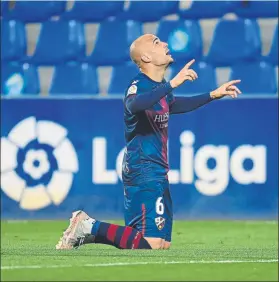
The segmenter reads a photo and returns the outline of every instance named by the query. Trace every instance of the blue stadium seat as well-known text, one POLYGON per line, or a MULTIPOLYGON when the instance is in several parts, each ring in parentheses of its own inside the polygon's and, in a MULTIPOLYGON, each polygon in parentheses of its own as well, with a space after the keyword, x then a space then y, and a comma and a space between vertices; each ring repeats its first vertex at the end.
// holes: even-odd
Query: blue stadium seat
POLYGON ((1 63, 1 94, 11 96, 15 95, 28 94, 38 94, 40 91, 39 81, 38 74, 36 67, 32 66, 27 63, 22 64, 14 63, 1 63))
POLYGON ((9 10, 9 13, 7 13, 7 17, 25 22, 31 23, 32 22, 40 22, 45 21, 52 17, 52 16, 59 15, 65 11, 66 5, 66 1, 15 1, 15 4, 13 8, 9 10))
POLYGON ((34 54, 30 59, 31 62, 42 65, 53 65, 69 61, 76 60, 85 56, 85 43, 84 26, 80 23, 73 20, 69 21, 48 21, 43 23, 39 37, 34 54))
MULTIPOLYGON (((173 93, 179 95, 185 95, 200 94, 208 92, 217 88, 216 76, 216 72, 214 68, 204 62, 196 62, 192 65, 192 69, 194 69, 198 75, 198 79, 196 81, 192 82, 186 82, 182 85, 179 87, 175 89, 173 93)), ((184 65, 179 64, 175 64, 171 66, 171 77, 173 77, 181 70, 184 65)))
POLYGON ((140 23, 132 21, 125 21, 110 20, 106 21, 103 21, 100 25, 96 40, 95 47, 92 52, 87 58, 88 62, 92 63, 96 65, 111 65, 122 64, 130 59, 129 54, 129 48, 132 42, 138 37, 142 34, 142 26, 140 23))
POLYGON ((214 18, 216 18, 221 17, 227 13, 232 12, 233 12, 236 5, 235 1, 181 1, 180 4, 179 10, 179 14, 181 18, 192 19, 214 18))
POLYGON ((130 81, 139 73, 139 69, 138 68, 134 63, 130 62, 129 63, 122 65, 117 66, 113 68, 112 73, 112 75, 108 91, 108 94, 115 94, 124 95, 124 93, 130 81))
POLYGON ((228 66, 236 63, 240 61, 244 61, 255 60, 261 56, 261 44, 260 31, 258 23, 254 20, 246 19, 230 20, 222 19, 217 23, 212 42, 209 51, 207 58, 207 61, 216 66, 228 66))
POLYGON ((237 4, 236 11, 235 9, 236 14, 240 17, 247 18, 263 18, 278 17, 278 1, 235 1, 237 4))
POLYGON ((6 16, 6 13, 7 15, 9 8, 9 4, 8 6, 9 2, 7 1, 1 1, 1 6, 0 11, 1 15, 0 13, 1 16, 6 16))
POLYGON ((277 26, 274 33, 273 40, 270 51, 268 55, 268 60, 273 64, 278 66, 278 24, 277 26))
POLYGON ((197 21, 184 20, 174 21, 163 20, 159 24, 157 35, 162 41, 167 42, 171 53, 174 59, 179 62, 184 63, 194 58, 198 60, 202 55, 202 41, 200 25, 197 21))
POLYGON ((15 61, 19 60, 25 56, 26 52, 26 36, 25 29, 24 25, 20 22, 13 20, 7 21, 2 19, 1 24, 1 61, 15 61))
POLYGON ((65 94, 96 94, 99 92, 98 83, 97 71, 95 67, 91 66, 86 63, 82 63, 80 64, 75 62, 71 62, 66 64, 60 65, 55 68, 53 77, 49 93, 54 95, 65 94))
POLYGON ((241 79, 241 84, 240 82, 239 87, 244 95, 247 94, 271 94, 277 92, 276 77, 275 68, 271 65, 263 61, 259 62, 255 62, 242 64, 233 65, 231 71, 230 79, 241 79))
POLYGON ((152 22, 160 20, 162 17, 171 14, 176 13, 178 9, 178 1, 160 1, 158 4, 158 1, 130 1, 127 10, 125 10, 120 16, 119 14, 119 18, 126 19, 130 19, 141 22, 152 22))
POLYGON ((68 19, 74 19, 78 21, 87 22, 100 22, 107 18, 111 16, 114 16, 123 11, 124 5, 124 1, 107 1, 101 0, 103 1, 75 1, 73 6, 71 10, 67 11, 63 16, 63 18, 68 19))

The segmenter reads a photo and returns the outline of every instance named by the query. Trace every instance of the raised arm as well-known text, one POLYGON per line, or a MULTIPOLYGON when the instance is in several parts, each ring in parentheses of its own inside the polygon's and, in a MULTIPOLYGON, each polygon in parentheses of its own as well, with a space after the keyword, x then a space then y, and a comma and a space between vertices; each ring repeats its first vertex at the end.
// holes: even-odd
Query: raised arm
MULTIPOLYGON (((170 113, 173 114, 185 113, 196 109, 210 102, 215 99, 219 99, 225 96, 231 96, 232 98, 236 98, 238 94, 241 94, 241 91, 234 85, 240 82, 240 80, 234 80, 226 83, 222 85, 214 91, 203 94, 190 97, 175 97, 174 101, 170 107, 170 113)), ((170 82, 172 88, 178 87, 187 80, 193 81, 197 79, 198 77, 197 73, 189 67, 196 61, 192 60, 184 66, 181 70, 170 82)))
POLYGON ((170 113, 173 114, 177 114, 189 112, 194 110, 216 99, 219 99, 225 96, 232 96, 230 97, 235 98, 242 92, 234 85, 240 82, 240 80, 234 80, 226 83, 222 85, 218 88, 212 92, 194 96, 190 97, 175 97, 174 102, 171 104, 170 109, 170 113))
POLYGON ((207 93, 203 94, 190 97, 175 97, 174 101, 170 106, 170 114, 177 114, 189 112, 194 110, 208 103, 213 100, 210 95, 210 93, 207 93))
POLYGON ((141 95, 136 95, 136 88, 134 88, 135 90, 130 95, 128 91, 128 94, 126 98, 126 106, 129 111, 133 114, 148 109, 161 100, 161 99, 172 91, 172 88, 169 82, 166 83, 162 84, 157 87, 153 89, 149 92, 140 94, 141 95))
POLYGON ((125 100, 127 109, 133 114, 147 109, 151 107, 158 102, 165 96, 169 94, 173 89, 173 88, 177 87, 182 84, 187 80, 193 80, 197 75, 194 71, 189 69, 191 65, 196 61, 194 59, 187 63, 181 72, 173 79, 169 82, 160 85, 147 93, 143 93, 140 95, 136 95, 137 88, 135 84, 131 86, 131 91, 128 90, 128 94, 125 100))

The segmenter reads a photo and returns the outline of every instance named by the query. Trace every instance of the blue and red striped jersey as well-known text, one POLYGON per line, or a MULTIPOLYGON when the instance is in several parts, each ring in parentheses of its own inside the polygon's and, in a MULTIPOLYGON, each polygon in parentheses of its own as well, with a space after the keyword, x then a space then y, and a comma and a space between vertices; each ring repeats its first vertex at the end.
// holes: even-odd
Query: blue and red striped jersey
POLYGON ((131 82, 127 88, 124 100, 124 114, 125 132, 126 148, 123 161, 122 172, 122 176, 124 184, 136 184, 154 179, 158 180, 166 178, 169 169, 167 152, 169 111, 169 106, 174 102, 174 97, 171 91, 171 87, 167 85, 165 80, 158 82, 152 80, 143 73, 139 73, 131 82), (146 95, 164 85, 169 88, 167 95, 161 95, 163 98, 152 106, 146 109, 134 112, 128 109, 129 99, 133 99, 137 95, 146 95))

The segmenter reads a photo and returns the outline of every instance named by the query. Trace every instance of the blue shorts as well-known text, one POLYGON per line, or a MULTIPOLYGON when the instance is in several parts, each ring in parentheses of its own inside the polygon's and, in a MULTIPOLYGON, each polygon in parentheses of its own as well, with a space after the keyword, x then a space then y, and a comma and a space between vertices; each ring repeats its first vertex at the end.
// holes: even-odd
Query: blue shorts
POLYGON ((136 186, 132 186, 124 185, 124 193, 125 221, 125 225, 132 227, 142 232, 144 237, 153 237, 165 239, 166 241, 171 242, 171 238, 173 219, 173 212, 168 180, 158 181, 149 181, 136 186))

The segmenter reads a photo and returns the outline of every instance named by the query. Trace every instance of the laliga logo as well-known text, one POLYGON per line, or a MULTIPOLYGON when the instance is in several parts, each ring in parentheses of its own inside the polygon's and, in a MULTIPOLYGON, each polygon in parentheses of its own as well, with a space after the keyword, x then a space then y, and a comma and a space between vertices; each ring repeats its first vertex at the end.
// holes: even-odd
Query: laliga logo
POLYGON ((59 205, 66 197, 71 187, 73 179, 73 174, 78 171, 78 159, 74 147, 67 137, 67 130, 62 126, 51 121, 42 120, 37 122, 35 117, 29 117, 18 123, 10 132, 7 138, 1 137, 1 188, 6 195, 12 199, 20 203, 20 208, 28 210, 36 210, 46 207, 51 204, 59 205))
MULTIPOLYGON (((267 158, 267 148, 263 145, 256 145, 244 144, 237 147, 233 150, 227 145, 219 145, 207 144, 198 148, 195 145, 195 136, 193 132, 188 130, 181 133, 180 138, 180 165, 179 169, 171 169, 168 175, 170 184, 193 184, 200 193, 207 196, 215 196, 223 193, 229 187, 230 179, 241 185, 262 184, 266 182, 267 172, 266 160, 267 158)), ((93 138, 92 145, 93 156, 92 165, 92 182, 95 184, 116 184, 121 177, 122 169, 122 163, 125 147, 120 151, 116 159, 115 170, 107 169, 107 142, 105 138, 101 137, 93 138)))

